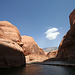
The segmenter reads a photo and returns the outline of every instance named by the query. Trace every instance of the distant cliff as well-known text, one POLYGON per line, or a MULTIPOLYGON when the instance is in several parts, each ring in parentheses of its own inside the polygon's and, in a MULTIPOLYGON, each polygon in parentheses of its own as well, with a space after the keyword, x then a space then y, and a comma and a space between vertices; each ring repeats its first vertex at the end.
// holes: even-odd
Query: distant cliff
POLYGON ((59 49, 57 48, 59 47, 47 47, 49 48, 44 48, 42 49, 46 52, 49 52, 55 50, 59 49))

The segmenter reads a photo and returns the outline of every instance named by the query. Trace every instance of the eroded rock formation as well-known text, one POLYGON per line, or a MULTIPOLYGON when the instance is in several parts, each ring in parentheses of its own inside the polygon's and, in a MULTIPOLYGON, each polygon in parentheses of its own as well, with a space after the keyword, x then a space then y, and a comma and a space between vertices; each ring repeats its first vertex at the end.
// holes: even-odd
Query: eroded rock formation
POLYGON ((6 39, 0 38, 0 67, 13 67, 22 66, 26 64, 25 61, 25 57, 23 53, 23 49, 16 43, 10 40, 11 39, 6 39))
POLYGON ((48 58, 55 58, 57 56, 58 50, 54 50, 48 53, 47 54, 48 58))
POLYGON ((21 36, 22 40, 21 41, 24 45, 22 47, 24 51, 25 56, 26 55, 33 54, 39 54, 44 55, 44 51, 40 48, 39 48, 37 44, 32 37, 28 36, 21 36))
POLYGON ((63 38, 63 39, 60 44, 58 50, 57 58, 62 59, 69 61, 75 61, 74 58, 75 60, 75 8, 70 15, 69 17, 70 23, 70 29, 63 38))
POLYGON ((23 49, 16 43, 19 42, 20 42, 21 38, 20 34, 17 28, 10 23, 6 21, 1 21, 0 24, 0 67, 5 67, 3 68, 8 67, 13 67, 22 66, 26 64, 25 59, 25 55, 24 57, 23 49))
POLYGON ((7 21, 0 21, 0 67, 12 67, 21 66, 26 64, 25 60, 25 56, 26 56, 26 60, 30 59, 29 60, 29 62, 33 60, 34 61, 42 61, 47 58, 45 55, 44 51, 40 47, 39 48, 37 44, 32 37, 28 36, 20 36, 19 30, 13 25, 7 21))
POLYGON ((21 41, 21 37, 19 32, 17 28, 13 25, 7 21, 0 21, 0 27, 4 33, 5 35, 5 37, 7 37, 13 41, 17 42, 20 41, 21 41))
POLYGON ((32 54, 28 55, 26 57, 26 62, 29 63, 38 62, 42 62, 48 59, 48 57, 44 55, 32 54))

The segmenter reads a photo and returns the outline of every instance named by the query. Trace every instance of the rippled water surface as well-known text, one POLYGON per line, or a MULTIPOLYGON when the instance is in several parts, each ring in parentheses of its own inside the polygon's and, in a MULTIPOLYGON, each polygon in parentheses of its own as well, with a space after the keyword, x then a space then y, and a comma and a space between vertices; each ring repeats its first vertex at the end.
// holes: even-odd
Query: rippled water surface
POLYGON ((0 69, 0 75, 75 75, 75 67, 69 67, 59 66, 45 65, 33 64, 29 64, 31 65, 27 65, 26 67, 17 68, 5 69, 0 69))

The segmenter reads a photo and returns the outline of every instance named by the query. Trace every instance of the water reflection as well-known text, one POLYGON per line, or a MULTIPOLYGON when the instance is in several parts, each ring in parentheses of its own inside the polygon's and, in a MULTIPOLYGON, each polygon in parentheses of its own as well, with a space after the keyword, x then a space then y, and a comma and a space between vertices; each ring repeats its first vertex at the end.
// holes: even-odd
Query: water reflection
POLYGON ((25 67, 18 68, 6 69, 0 69, 0 75, 75 75, 75 67, 68 67, 58 66, 44 65, 30 64, 32 65, 28 65, 25 67))

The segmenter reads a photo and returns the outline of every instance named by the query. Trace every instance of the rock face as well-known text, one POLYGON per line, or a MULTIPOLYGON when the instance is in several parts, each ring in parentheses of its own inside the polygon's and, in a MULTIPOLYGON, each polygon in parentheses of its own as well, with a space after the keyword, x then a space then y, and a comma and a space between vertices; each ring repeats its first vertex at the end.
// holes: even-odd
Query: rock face
POLYGON ((22 47, 24 51, 25 56, 26 55, 33 54, 40 54, 44 55, 44 51, 40 48, 38 46, 35 42, 33 38, 29 36, 21 36, 22 40, 21 41, 24 45, 22 47))
POLYGON ((39 54, 41 55, 45 55, 44 50, 43 49, 39 47, 39 54))
POLYGON ((37 62, 42 62, 48 59, 48 57, 44 55, 31 54, 29 55, 27 55, 26 58, 26 63, 30 63, 37 62))
POLYGON ((23 49, 16 43, 19 42, 21 39, 21 37, 19 32, 17 28, 10 23, 6 21, 1 21, 0 24, 0 67, 13 67, 22 66, 26 64, 25 59, 25 57, 23 53, 23 49))
POLYGON ((46 56, 49 52, 44 52, 46 56))
POLYGON ((75 61, 74 58, 75 60, 75 8, 72 13, 71 13, 69 17, 70 21, 70 29, 63 38, 63 39, 60 44, 58 50, 57 58, 62 59, 69 61, 75 61))
POLYGON ((55 58, 57 56, 58 50, 54 50, 48 53, 47 54, 48 58, 55 58))
POLYGON ((6 39, 0 38, 0 67, 15 67, 25 65, 25 57, 23 53, 23 49, 16 43, 8 39, 6 39))
POLYGON ((74 26, 75 24, 75 8, 71 13, 69 17, 70 23, 70 28, 74 26))
POLYGON ((21 37, 19 32, 17 28, 13 25, 7 21, 0 21, 0 27, 4 33, 6 37, 7 37, 12 40, 16 42, 19 41, 21 41, 21 37))
POLYGON ((4 37, 4 32, 0 26, 0 38, 4 37))
POLYGON ((41 50, 40 46, 39 48, 37 44, 32 37, 28 36, 20 36, 20 34, 18 30, 15 26, 10 23, 6 21, 0 21, 0 67, 13 67, 25 65, 27 60, 27 62, 36 62, 36 61, 40 62, 48 58, 49 57, 46 57, 44 52, 42 48, 41 50), (26 57, 26 61, 25 60, 25 55, 28 55, 26 57))

